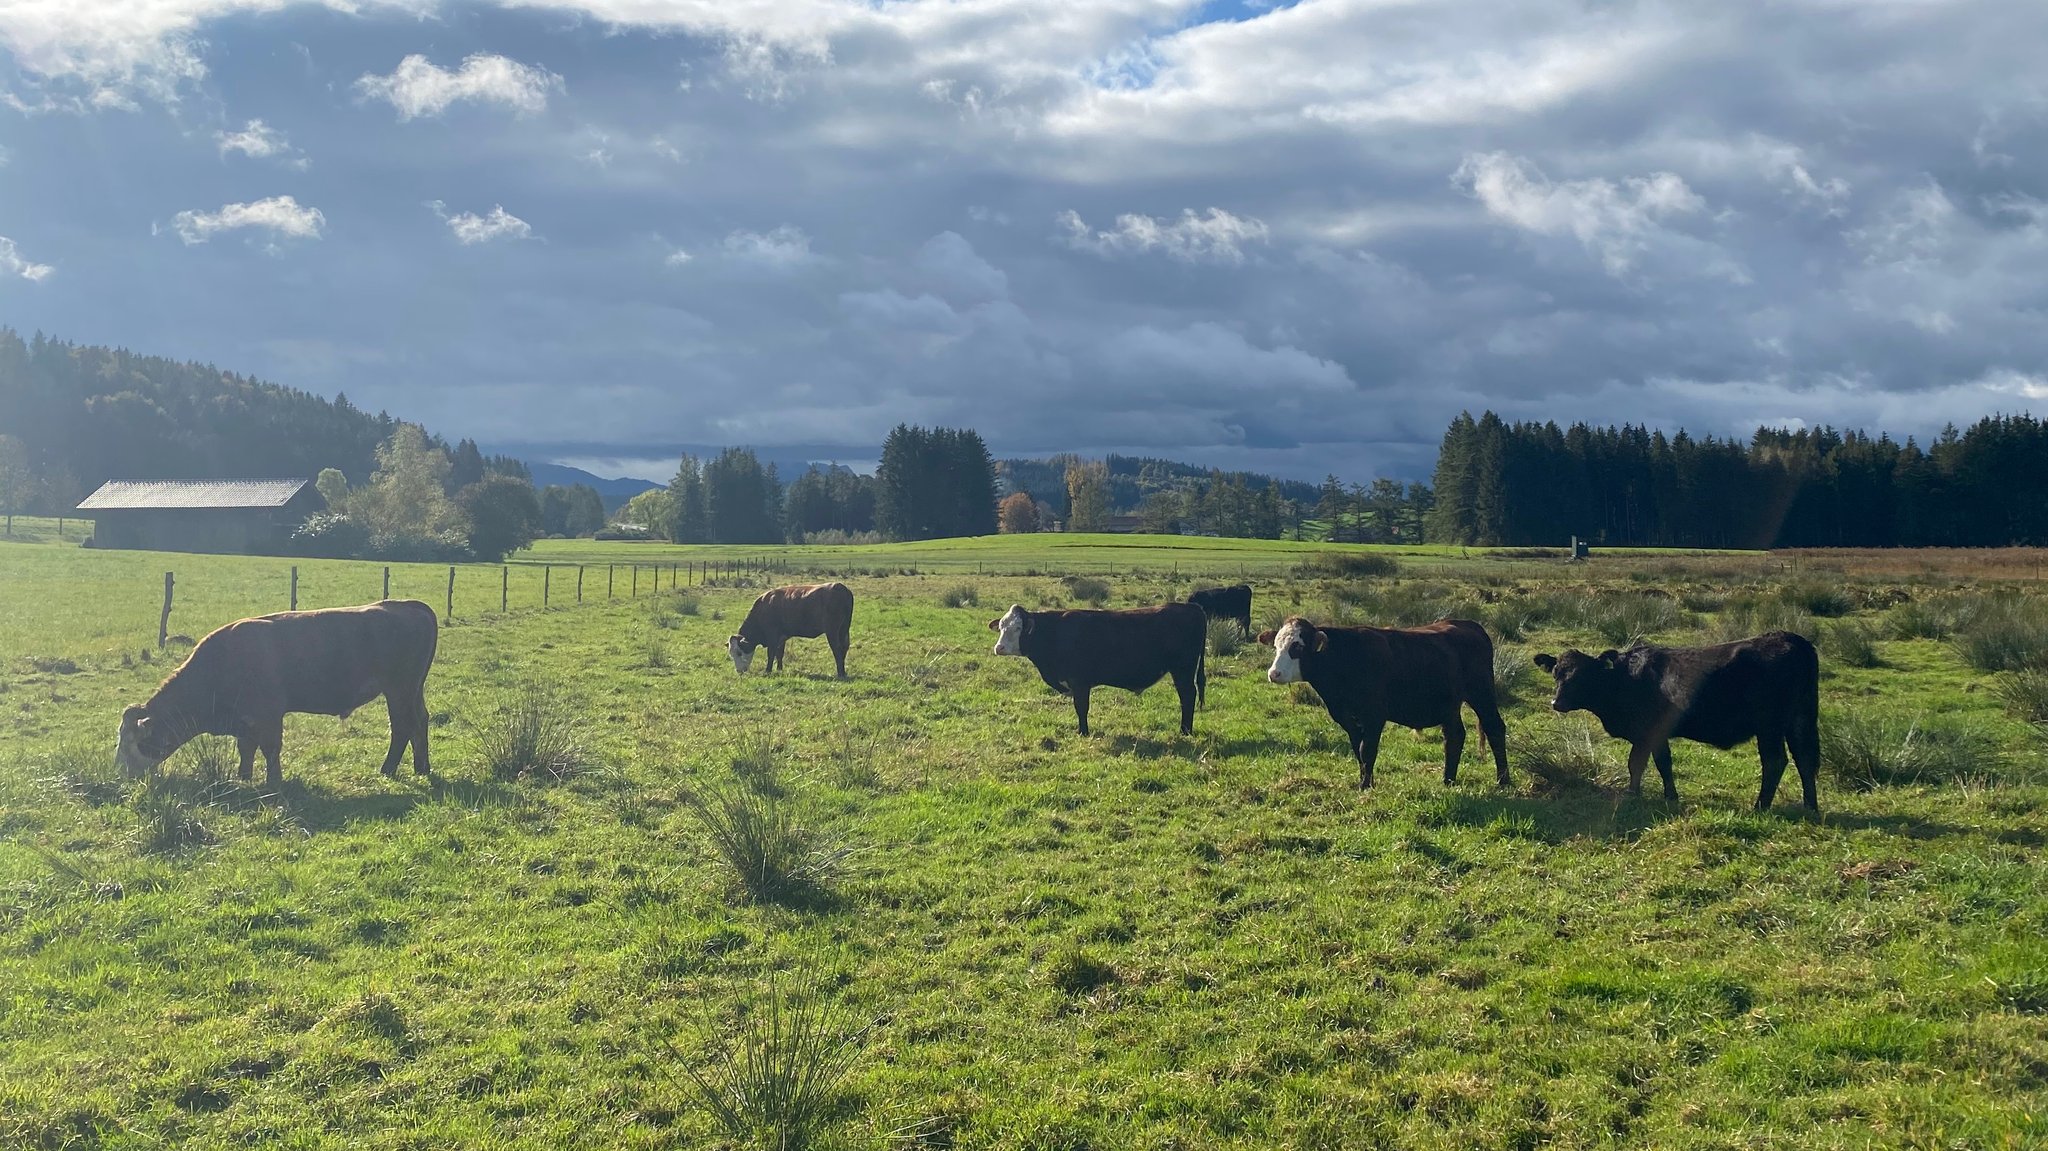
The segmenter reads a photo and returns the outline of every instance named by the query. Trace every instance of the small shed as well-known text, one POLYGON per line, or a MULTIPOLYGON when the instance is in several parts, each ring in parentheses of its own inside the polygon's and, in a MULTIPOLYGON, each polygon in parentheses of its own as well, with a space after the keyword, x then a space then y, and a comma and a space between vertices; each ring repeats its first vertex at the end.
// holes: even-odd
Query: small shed
POLYGON ((282 551, 293 530, 324 503, 309 479, 225 480, 109 480, 76 507, 79 514, 96 522, 92 543, 95 547, 212 553, 274 553, 282 551))

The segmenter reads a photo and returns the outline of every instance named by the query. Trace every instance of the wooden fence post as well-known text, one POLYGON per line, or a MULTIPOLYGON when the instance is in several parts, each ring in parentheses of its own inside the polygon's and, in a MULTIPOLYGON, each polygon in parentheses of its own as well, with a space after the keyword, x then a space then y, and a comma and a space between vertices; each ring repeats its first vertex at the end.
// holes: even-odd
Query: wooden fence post
POLYGON ((508 611, 509 593, 509 566, 501 567, 501 613, 508 611))
POLYGON ((615 598, 615 564, 607 564, 607 600, 615 598))
POLYGON ((290 580, 289 610, 296 611, 298 607, 298 568, 296 564, 291 567, 290 580))
POLYGON ((551 585, 551 575, 552 565, 544 565, 543 602, 544 609, 548 606, 550 597, 551 585))
POLYGON ((577 603, 580 605, 583 601, 584 566, 579 564, 577 575, 577 603))
POLYGON ((387 564, 383 569, 383 593, 381 598, 387 600, 390 598, 390 568, 387 564))
POLYGON ((173 600, 174 574, 167 570, 164 574, 162 609, 160 619, 158 645, 159 649, 165 648, 167 641, 167 622, 172 609, 173 600))
POLYGON ((637 597, 638 569, 640 565, 636 564, 631 565, 632 570, 631 591, 630 593, 631 597, 637 597))
POLYGON ((448 573, 447 596, 444 622, 452 621, 453 615, 453 595, 456 578, 456 567, 451 565, 448 573))

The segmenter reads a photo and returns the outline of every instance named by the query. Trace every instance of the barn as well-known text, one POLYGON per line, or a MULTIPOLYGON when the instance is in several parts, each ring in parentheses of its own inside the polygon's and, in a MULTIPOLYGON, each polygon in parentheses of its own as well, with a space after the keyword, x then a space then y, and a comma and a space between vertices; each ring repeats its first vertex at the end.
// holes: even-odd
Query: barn
POLYGON ((108 481, 76 507, 80 516, 95 520, 93 547, 212 553, 279 553, 294 529, 324 504, 310 479, 237 480, 198 480, 108 481))

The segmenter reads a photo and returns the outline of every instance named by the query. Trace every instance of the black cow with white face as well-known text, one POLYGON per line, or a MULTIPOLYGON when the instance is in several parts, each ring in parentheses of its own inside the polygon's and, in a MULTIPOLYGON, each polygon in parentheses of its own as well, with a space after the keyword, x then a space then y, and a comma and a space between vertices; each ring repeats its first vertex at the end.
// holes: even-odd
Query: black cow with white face
POLYGON ((1801 778, 1804 807, 1817 812, 1816 786, 1819 763, 1818 710, 1819 660, 1814 646, 1800 635, 1779 631, 1729 643, 1699 647, 1669 647, 1640 644, 1623 651, 1608 650, 1595 657, 1572 648, 1557 656, 1538 654, 1533 662, 1552 675, 1557 688, 1552 708, 1561 713, 1583 710, 1595 715, 1609 735, 1630 742, 1630 793, 1640 795, 1644 769, 1653 758, 1661 775, 1666 800, 1677 801, 1669 740, 1683 738, 1726 749, 1754 740, 1760 754, 1761 780, 1756 809, 1767 810, 1772 804, 1789 755, 1801 778))
POLYGON ((1188 603, 1169 603, 1160 606, 1116 611, 1094 610, 1028 611, 1018 604, 987 625, 999 635, 993 654, 1028 658, 1048 686, 1072 698, 1081 735, 1088 735, 1090 694, 1094 686, 1116 687, 1138 694, 1170 675, 1181 704, 1181 733, 1191 735, 1194 712, 1206 689, 1206 617, 1200 609, 1188 603))

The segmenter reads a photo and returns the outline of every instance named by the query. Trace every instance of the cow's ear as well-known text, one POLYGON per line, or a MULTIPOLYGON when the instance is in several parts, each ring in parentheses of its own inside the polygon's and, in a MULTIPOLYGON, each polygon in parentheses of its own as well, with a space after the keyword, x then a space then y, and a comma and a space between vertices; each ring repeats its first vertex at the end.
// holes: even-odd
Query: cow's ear
POLYGON ((1269 629, 1259 632, 1256 637, 1256 642, 1262 646, 1273 647, 1276 635, 1275 631, 1269 629))
POLYGON ((1600 662, 1609 667, 1613 667, 1617 665, 1620 657, 1619 652, 1613 649, 1608 649, 1602 653, 1599 657, 1600 662))
POLYGON ((1533 657, 1534 664, 1546 672, 1552 671, 1558 662, 1556 657, 1546 653, 1540 653, 1533 657))
POLYGON ((1311 649, 1316 652, 1322 652, 1327 648, 1328 638, 1328 633, 1321 630, 1316 630, 1314 634, 1315 638, 1311 649))
POLYGON ((128 726, 138 723, 149 715, 145 707, 137 705, 132 705, 124 709, 121 719, 122 726, 128 726))
POLYGON ((999 630, 1000 624, 1000 618, 996 619, 991 619, 987 625, 989 630, 999 630))

